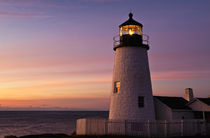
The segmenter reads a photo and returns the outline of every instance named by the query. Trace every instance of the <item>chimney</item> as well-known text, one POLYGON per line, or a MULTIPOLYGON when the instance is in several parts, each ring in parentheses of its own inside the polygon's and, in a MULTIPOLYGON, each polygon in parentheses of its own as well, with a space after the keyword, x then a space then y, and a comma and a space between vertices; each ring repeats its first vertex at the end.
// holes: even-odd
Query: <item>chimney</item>
POLYGON ((192 88, 186 88, 185 91, 185 99, 188 101, 192 101, 194 97, 193 96, 193 92, 192 88))

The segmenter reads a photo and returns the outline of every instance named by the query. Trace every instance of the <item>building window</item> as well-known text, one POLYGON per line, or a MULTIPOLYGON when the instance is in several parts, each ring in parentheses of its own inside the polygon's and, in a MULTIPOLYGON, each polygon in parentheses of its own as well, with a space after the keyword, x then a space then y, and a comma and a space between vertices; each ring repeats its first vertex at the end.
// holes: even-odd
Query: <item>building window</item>
POLYGON ((138 104, 139 108, 145 107, 144 106, 144 97, 143 96, 139 96, 138 99, 138 104))
POLYGON ((119 93, 120 89, 120 82, 118 80, 116 83, 115 81, 114 88, 114 93, 119 93))

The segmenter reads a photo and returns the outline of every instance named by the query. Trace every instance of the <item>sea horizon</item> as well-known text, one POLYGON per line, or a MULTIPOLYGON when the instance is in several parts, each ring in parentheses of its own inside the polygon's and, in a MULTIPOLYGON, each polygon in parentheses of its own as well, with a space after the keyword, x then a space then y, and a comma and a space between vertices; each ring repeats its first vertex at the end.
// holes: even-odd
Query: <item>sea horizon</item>
POLYGON ((76 131, 76 120, 82 118, 108 118, 108 111, 0 111, 0 138, 4 138, 4 136, 12 135, 19 136, 39 134, 52 133, 52 134, 61 133, 69 135, 76 131))

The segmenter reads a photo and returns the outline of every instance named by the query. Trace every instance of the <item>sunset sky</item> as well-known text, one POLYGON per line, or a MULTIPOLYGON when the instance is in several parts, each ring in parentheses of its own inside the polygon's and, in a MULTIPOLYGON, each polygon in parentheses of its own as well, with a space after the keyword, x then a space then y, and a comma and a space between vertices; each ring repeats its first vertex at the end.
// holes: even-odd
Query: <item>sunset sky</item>
POLYGON ((207 97, 210 93, 210 0, 178 0, 174 1, 164 0, 157 1, 153 0, 0 0, 0 100, 1 108, 18 108, 23 107, 27 109, 40 107, 54 109, 57 107, 66 107, 72 110, 108 110, 109 106, 109 98, 111 91, 112 75, 114 55, 113 46, 113 36, 118 35, 119 25, 128 19, 128 14, 131 8, 134 15, 134 19, 140 22, 144 25, 142 32, 150 36, 150 43, 149 58, 153 90, 153 95, 178 96, 184 96, 184 89, 189 87, 193 88, 195 97, 207 97))

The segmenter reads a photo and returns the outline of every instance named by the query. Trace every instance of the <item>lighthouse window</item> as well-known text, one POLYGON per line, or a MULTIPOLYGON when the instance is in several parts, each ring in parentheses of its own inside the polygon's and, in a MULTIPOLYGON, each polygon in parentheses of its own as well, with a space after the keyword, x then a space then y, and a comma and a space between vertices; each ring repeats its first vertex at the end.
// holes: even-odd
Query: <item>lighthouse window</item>
POLYGON ((120 82, 118 80, 116 83, 115 81, 114 88, 114 93, 119 93, 120 89, 120 82))
POLYGON ((144 107, 144 97, 143 96, 139 96, 138 99, 138 104, 139 108, 144 107))
POLYGON ((127 25, 120 28, 120 36, 129 34, 130 35, 136 34, 141 35, 142 35, 142 30, 140 26, 134 25, 127 25))

